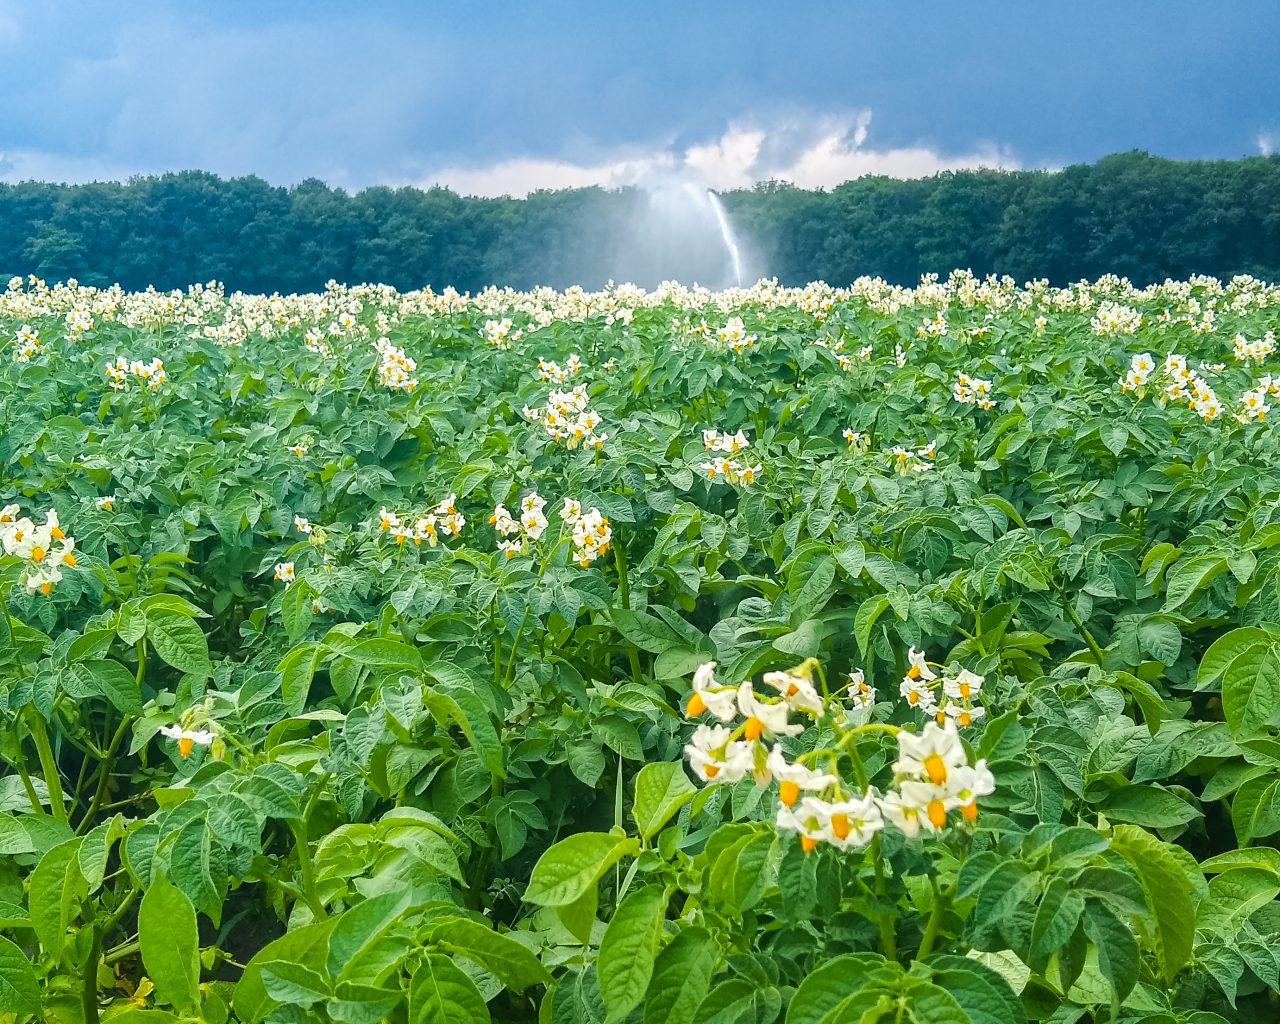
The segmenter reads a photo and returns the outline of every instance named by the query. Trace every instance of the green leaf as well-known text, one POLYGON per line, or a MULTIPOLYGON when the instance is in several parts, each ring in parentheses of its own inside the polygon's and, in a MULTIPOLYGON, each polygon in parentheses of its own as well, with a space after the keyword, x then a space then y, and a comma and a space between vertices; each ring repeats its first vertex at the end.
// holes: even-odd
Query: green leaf
POLYGON ((474 1024, 491 1020, 484 1000, 471 978, 444 955, 432 953, 426 955, 411 978, 408 999, 408 1024, 474 1024))
POLYGON ((1241 786, 1234 796, 1231 807, 1232 819, 1238 842, 1243 845, 1255 839, 1272 835, 1280 830, 1280 782, 1269 773, 1263 776, 1250 779, 1241 786))
POLYGON ((297 645, 287 653, 275 670, 281 674, 281 694, 286 710, 293 715, 298 715, 303 711, 314 675, 325 649, 322 644, 312 641, 307 641, 297 645))
POLYGON ((447 723, 450 719, 459 726, 482 763, 491 774, 499 778, 504 777, 503 758, 504 748, 486 705, 474 689, 463 687, 424 688, 423 697, 425 705, 438 720, 447 723))
POLYGON ((1280 712, 1280 661, 1273 648, 1255 644, 1234 659, 1226 671, 1222 684, 1222 702, 1224 715, 1233 733, 1256 733, 1280 712))
POLYGON ((611 1023, 626 1017, 643 999, 652 975, 669 893, 662 885, 650 885, 632 891, 621 901, 602 938, 597 963, 597 976, 611 1023))
POLYGON ((639 832, 644 839, 649 840, 696 794, 697 789, 687 777, 682 762, 653 762, 642 767, 636 777, 633 813, 639 832))
POLYGON ((1149 828, 1171 828, 1186 824, 1200 816, 1200 811, 1176 794, 1157 785, 1135 784, 1112 791, 1098 807, 1109 820, 1139 825, 1149 828))
MULTIPOLYGON (((945 988, 929 983, 912 985, 908 990, 906 1005, 910 1020, 915 1024, 970 1024, 970 1018, 957 1000, 945 988)), ((972 1024, 980 1024, 976 1021, 972 1024)))
POLYGON ((621 837, 608 833, 582 832, 571 836, 557 843, 544 852, 534 867, 524 898, 528 902, 546 906, 561 906, 573 903, 598 880, 605 870, 621 858, 638 850, 638 839, 621 837))
POLYGON ((76 678, 78 687, 82 692, 98 694, 106 698, 123 715, 140 716, 143 710, 140 690, 134 674, 114 660, 103 659, 99 660, 84 660, 68 666, 66 672, 76 678))
POLYGON ((754 831, 733 842, 719 854, 710 868, 707 889, 709 893, 736 910, 741 911, 755 904, 763 893, 768 877, 771 858, 775 848, 776 834, 770 829, 763 831, 754 831))
POLYGON ((579 898, 568 904, 560 905, 553 907, 557 916, 569 932, 584 946, 590 943, 593 929, 597 923, 598 897, 598 885, 590 884, 579 898))
POLYGON ((464 956, 482 966, 509 988, 522 989, 532 985, 548 983, 551 979, 546 969, 528 947, 495 931, 487 926, 466 918, 453 918, 433 928, 431 938, 442 947, 464 956))
POLYGON ((43 855, 29 879, 28 905, 33 928, 42 945, 55 962, 60 958, 76 901, 87 893, 87 888, 79 870, 77 856, 82 840, 77 837, 53 847, 43 855))
POLYGON ((145 612, 138 601, 132 600, 122 604, 117 614, 116 627, 118 636, 126 644, 132 646, 146 634, 147 620, 145 612))
POLYGON ((1024 1024, 1026 1018, 1021 1002, 1004 977, 995 970, 976 960, 964 956, 943 955, 930 958, 928 964, 932 971, 932 981, 951 994, 966 1012, 972 1024, 1024 1024))
POLYGON ((1209 646, 1201 660, 1197 675, 1197 689, 1203 690, 1223 676, 1229 665, 1255 645, 1266 643, 1274 639, 1265 631, 1255 627, 1245 627, 1232 630, 1220 637, 1209 646))
POLYGON ((1195 933, 1196 909, 1192 900, 1193 881, 1187 878, 1178 859, 1171 853, 1169 846, 1139 828, 1121 825, 1115 828, 1111 848, 1127 860, 1143 884, 1149 909, 1156 923, 1153 943, 1166 984, 1172 986, 1176 975, 1190 959, 1195 933))
POLYGON ((410 902, 409 894, 397 891, 375 895, 350 908, 338 918, 329 937, 326 971, 330 977, 352 980, 352 965, 359 966, 362 954, 376 944, 386 939, 392 931, 402 912, 410 902))
POLYGON ((0 935, 0 1011, 22 1016, 39 1014, 41 1003, 39 986, 32 966, 18 946, 8 939, 0 935))
POLYGON ((1084 900, 1079 894, 1072 891, 1064 878, 1054 876, 1047 886, 1037 908, 1030 935, 1030 954, 1027 961, 1031 966, 1043 969, 1051 956, 1067 943, 1075 931, 1084 910, 1084 900))
POLYGON ((287 961, 275 961, 261 964, 262 982, 269 997, 279 1003, 307 1006, 328 998, 331 993, 324 975, 303 965, 287 961))
POLYGON ((202 677, 206 677, 212 674, 207 641, 200 627, 189 617, 179 612, 162 607, 149 610, 146 617, 147 625, 147 636, 154 650, 163 661, 182 672, 202 677))
POLYGON ((156 986, 157 998, 182 1010, 196 1011, 200 1003, 198 984, 200 971, 198 934, 195 909, 184 893, 169 883, 162 874, 156 877, 144 895, 138 911, 138 928, 141 956, 148 975, 156 986))
POLYGON ((1085 933, 1097 948, 1098 967, 1123 1001, 1137 982, 1139 967, 1139 949, 1136 937, 1131 929, 1108 906, 1091 899, 1087 904, 1083 921, 1085 933))
POLYGON ((318 970, 325 965, 329 937, 337 920, 332 918, 324 921, 302 926, 268 943, 251 958, 235 988, 233 1002, 237 1017, 244 1022, 258 1022, 268 1015, 274 1004, 266 992, 262 979, 262 964, 283 960, 304 964, 318 970))
POLYGON ((610 618, 616 630, 628 643, 641 650, 659 655, 670 648, 686 648, 688 644, 682 635, 661 619, 643 612, 638 612, 622 608, 614 608, 609 611, 610 618))
POLYGON ((1166 596, 1165 611, 1171 611, 1180 607, 1194 595, 1205 590, 1214 579, 1228 568, 1226 558, 1215 555, 1201 555, 1177 561, 1167 573, 1165 592, 1166 596))
POLYGON ((0 811, 0 857, 8 857, 23 854, 28 854, 37 851, 30 835, 20 820, 0 811))
POLYGON ((845 954, 829 960, 810 971, 800 984, 788 1007, 785 1024, 819 1024, 853 992, 860 988, 872 972, 885 965, 885 959, 878 954, 864 952, 845 954))
POLYGON ((890 606, 890 598, 884 594, 866 599, 859 607, 855 616, 854 625, 854 637, 864 658, 869 649, 871 631, 876 621, 890 606))
POLYGON ((691 1024, 700 1004, 706 996, 718 957, 718 953, 709 933, 701 927, 689 927, 681 931, 657 956, 644 1005, 644 1024, 691 1024))

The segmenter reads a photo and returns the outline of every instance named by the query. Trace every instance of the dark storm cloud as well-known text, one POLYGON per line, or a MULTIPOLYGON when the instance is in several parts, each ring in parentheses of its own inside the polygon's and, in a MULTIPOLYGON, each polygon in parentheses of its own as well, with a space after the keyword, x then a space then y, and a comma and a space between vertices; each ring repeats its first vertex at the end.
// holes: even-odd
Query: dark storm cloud
POLYGON ((0 121, 0 176, 78 180, 193 167, 290 183, 314 175, 346 186, 439 180, 487 190, 598 179, 615 183, 658 166, 683 166, 688 150, 721 143, 726 154, 717 185, 787 171, 813 178, 874 170, 906 174, 977 162, 1043 167, 1137 147, 1172 157, 1238 156, 1273 144, 1280 124, 1280 20, 1263 0, 1214 5, 1174 2, 981 3, 470 3, 222 3, 205 7, 155 0, 126 4, 12 1, 0 4, 0 78, 7 100, 0 121))

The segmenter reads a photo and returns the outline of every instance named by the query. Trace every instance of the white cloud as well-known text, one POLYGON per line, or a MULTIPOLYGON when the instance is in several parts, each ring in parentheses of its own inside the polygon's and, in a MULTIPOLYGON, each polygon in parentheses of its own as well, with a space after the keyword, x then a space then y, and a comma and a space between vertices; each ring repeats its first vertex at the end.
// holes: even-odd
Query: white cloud
POLYGON ((960 154, 945 154, 923 145, 877 149, 868 145, 871 110, 841 117, 816 117, 785 122, 731 124, 719 138, 679 149, 671 145, 656 145, 645 151, 605 155, 602 159, 581 163, 565 160, 514 158, 487 165, 447 167, 423 178, 422 184, 443 184, 464 194, 521 196, 537 189, 593 186, 616 187, 641 183, 655 177, 681 176, 718 190, 742 188, 767 179, 787 180, 803 188, 831 188, 846 180, 867 175, 914 178, 965 168, 1016 168, 1021 166, 1008 149, 985 143, 960 154))
POLYGON ((92 181, 124 181, 133 174, 144 173, 146 169, 95 157, 77 157, 31 149, 0 150, 0 181, 15 182, 31 180, 58 183, 80 183, 92 181))
POLYGON ((1272 131, 1260 131, 1255 139, 1260 156, 1270 156, 1276 151, 1277 143, 1280 142, 1280 134, 1272 131))

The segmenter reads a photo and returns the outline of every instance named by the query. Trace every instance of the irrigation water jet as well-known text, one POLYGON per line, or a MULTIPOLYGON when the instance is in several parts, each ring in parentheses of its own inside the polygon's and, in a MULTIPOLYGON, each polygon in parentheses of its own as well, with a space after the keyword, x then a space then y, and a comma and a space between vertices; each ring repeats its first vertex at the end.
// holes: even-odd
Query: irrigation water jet
POLYGON ((638 183, 629 220, 618 235, 618 251, 610 262, 610 277, 652 288, 666 280, 677 280, 687 284, 698 283, 711 288, 741 287, 755 280, 750 248, 741 241, 719 197, 702 183, 675 176, 660 176, 638 183))
POLYGON ((742 266, 740 250, 726 213, 717 194, 708 188, 705 194, 715 214, 722 239, 731 259, 735 277, 735 283, 737 287, 742 287, 742 266))

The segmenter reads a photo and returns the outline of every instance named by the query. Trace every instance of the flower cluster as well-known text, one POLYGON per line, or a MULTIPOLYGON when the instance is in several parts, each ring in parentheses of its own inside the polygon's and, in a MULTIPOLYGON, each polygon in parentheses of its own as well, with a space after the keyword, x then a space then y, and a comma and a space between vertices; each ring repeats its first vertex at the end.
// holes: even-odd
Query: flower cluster
POLYGON ((896 446, 890 451, 893 467, 899 475, 908 475, 930 471, 934 468, 933 460, 936 454, 937 441, 931 441, 926 446, 912 450, 896 446))
POLYGON ((856 432, 851 428, 847 428, 842 432, 842 436, 850 449, 855 449, 861 451, 867 451, 870 445, 870 438, 861 432, 856 432))
POLYGON ((571 353, 563 368, 555 361, 545 360, 539 356, 537 363, 537 376, 539 380, 563 383, 569 378, 578 375, 581 371, 582 365, 580 357, 576 354, 571 353))
POLYGON ((731 351, 737 353, 754 346, 758 336, 751 334, 747 334, 743 320, 736 316, 731 318, 716 332, 719 342, 731 351))
POLYGON ((406 541, 412 541, 414 546, 420 546, 424 540, 433 548, 437 546, 441 535, 458 537, 466 523, 465 517, 456 509, 457 495, 451 494, 422 515, 409 515, 402 517, 382 506, 377 521, 378 532, 389 534, 397 546, 403 546, 406 541))
POLYGON ((760 697, 749 680, 731 686, 716 681, 714 661, 700 666, 692 679, 693 693, 684 709, 691 718, 709 714, 718 722, 698 725, 684 751, 696 775, 708 784, 734 783, 750 775, 760 787, 778 782, 777 829, 797 833, 805 853, 825 842, 840 849, 865 845, 889 822, 909 837, 945 829, 952 809, 969 822, 977 817, 977 798, 994 792, 994 779, 983 760, 971 765, 953 721, 927 722, 919 735, 891 726, 867 724, 876 694, 858 671, 849 676, 850 709, 819 693, 812 678, 816 663, 812 659, 790 670, 765 673, 763 680, 777 695, 760 697), (898 752, 889 789, 884 795, 873 785, 854 790, 839 773, 840 756, 848 756, 848 741, 867 729, 896 733, 898 752), (833 747, 811 751, 790 761, 778 738, 799 735, 805 728, 803 721, 790 722, 792 713, 815 721, 828 716, 841 737, 833 747))
POLYGON ((17 331, 14 341, 15 346, 12 357, 15 362, 26 363, 39 351, 39 330, 33 328, 27 324, 23 324, 17 331))
POLYGON ((953 397, 957 402, 973 405, 985 410, 993 408, 993 402, 990 397, 992 382, 957 371, 957 379, 953 385, 953 397))
POLYGON ((307 350, 312 353, 326 357, 331 357, 333 353, 332 349, 323 336, 318 330, 313 329, 308 331, 304 335, 304 343, 307 350))
POLYGON ((530 422, 539 422, 552 439, 566 445, 570 450, 580 447, 601 450, 609 435, 599 431, 602 421, 601 417, 590 408, 586 385, 581 383, 569 391, 552 390, 545 408, 535 409, 525 406, 522 410, 523 417, 530 422))
POLYGON ((945 337, 948 332, 948 324, 943 313, 939 311, 933 318, 927 319, 917 328, 916 333, 918 337, 945 337))
POLYGON ((68 337, 80 335, 94 328, 94 321, 92 315, 85 309, 76 308, 66 314, 65 321, 68 337))
POLYGON ((45 524, 37 525, 29 518, 20 515, 20 506, 11 503, 0 510, 0 542, 6 555, 20 559, 23 563, 19 580, 29 594, 38 592, 49 597, 55 585, 63 578, 61 568, 76 566, 75 539, 67 536, 60 526, 56 510, 48 509, 45 524))
POLYGON ((513 323, 508 317, 501 320, 491 319, 484 324, 484 333, 487 341, 493 346, 501 350, 509 350, 515 341, 519 340, 523 335, 523 331, 519 330, 512 331, 513 323))
POLYGON ((762 472, 762 464, 748 465, 728 457, 742 453, 750 447, 750 443, 743 431, 739 430, 734 434, 708 429, 703 431, 703 443, 705 451, 725 454, 716 455, 711 461, 701 463, 700 469, 711 480, 722 479, 729 484, 750 486, 762 472))
POLYGON ((274 567, 274 579, 284 583, 287 590, 296 577, 295 570, 295 563, 292 561, 277 563, 274 567))
POLYGON ((602 515, 595 506, 584 511, 579 500, 566 497, 560 512, 561 520, 571 528, 572 560, 582 568, 587 568, 594 560, 608 551, 612 538, 612 530, 608 518, 602 515))
POLYGON ((488 522, 494 526, 499 537, 498 546, 508 560, 524 552, 526 540, 537 542, 549 525, 544 512, 545 500, 535 492, 530 492, 521 499, 519 519, 513 517, 503 503, 498 504, 488 522))
POLYGON ((139 360, 128 360, 123 356, 118 356, 114 363, 107 363, 104 372, 114 390, 123 390, 131 376, 155 391, 167 378, 162 361, 157 357, 146 364, 139 360))
POLYGON ((374 344, 379 356, 377 371, 378 379, 380 384, 392 390, 401 390, 411 393, 417 386, 419 381, 411 375, 416 371, 416 361, 406 355, 404 350, 393 345, 387 337, 379 337, 374 344))
POLYGON ((1223 408, 1214 390, 1203 377, 1190 369, 1185 356, 1177 353, 1169 353, 1161 367, 1157 369, 1155 361, 1149 352, 1132 355, 1130 368, 1119 382, 1122 391, 1135 393, 1140 397, 1153 377, 1163 384, 1162 401, 1172 401, 1185 404, 1207 422, 1216 418, 1222 413, 1223 408))
POLYGON ((1241 407, 1240 412, 1236 414, 1237 421, 1242 423, 1252 420, 1260 420, 1264 419, 1269 409, 1267 398, 1270 390, 1265 384, 1244 392, 1241 396, 1241 407))
POLYGON ((908 670, 901 683, 899 691, 910 707, 936 719, 938 725, 952 719, 959 727, 966 727, 985 715, 985 708, 975 700, 981 689, 985 678, 962 668, 956 676, 938 675, 932 671, 925 659, 924 653, 912 647, 908 655, 908 670))
POLYGON ((1260 339, 1250 342, 1242 335, 1236 335, 1233 339, 1233 353, 1236 361, 1246 361, 1251 360, 1259 364, 1276 350, 1276 342, 1274 332, 1269 331, 1260 339))
POLYGON ((1133 335, 1142 324, 1142 314, 1135 309, 1110 301, 1103 301, 1091 321, 1092 331, 1101 336, 1109 336, 1118 334, 1133 335))

